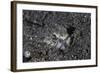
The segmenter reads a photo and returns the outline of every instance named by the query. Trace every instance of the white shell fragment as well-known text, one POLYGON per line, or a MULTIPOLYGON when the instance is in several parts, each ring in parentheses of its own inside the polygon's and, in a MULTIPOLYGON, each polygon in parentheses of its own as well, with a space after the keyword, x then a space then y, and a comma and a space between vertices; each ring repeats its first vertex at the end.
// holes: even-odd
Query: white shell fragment
POLYGON ((32 55, 31 54, 29 51, 25 51, 24 54, 25 57, 28 58, 32 55))

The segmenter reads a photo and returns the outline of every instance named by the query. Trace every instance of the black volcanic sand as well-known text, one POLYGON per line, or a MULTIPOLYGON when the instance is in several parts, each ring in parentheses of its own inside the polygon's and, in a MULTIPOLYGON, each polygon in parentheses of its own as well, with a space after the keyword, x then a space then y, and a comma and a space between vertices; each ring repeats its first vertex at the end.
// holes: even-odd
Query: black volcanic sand
POLYGON ((57 61, 74 60, 82 60, 91 59, 91 14, 89 13, 83 13, 69 12, 65 12, 47 11, 43 11, 27 10, 23 10, 23 62, 35 62, 52 61, 57 61), (28 57, 25 56, 25 52, 28 51, 30 54, 30 56, 28 57), (68 39, 69 37, 69 41, 68 39))

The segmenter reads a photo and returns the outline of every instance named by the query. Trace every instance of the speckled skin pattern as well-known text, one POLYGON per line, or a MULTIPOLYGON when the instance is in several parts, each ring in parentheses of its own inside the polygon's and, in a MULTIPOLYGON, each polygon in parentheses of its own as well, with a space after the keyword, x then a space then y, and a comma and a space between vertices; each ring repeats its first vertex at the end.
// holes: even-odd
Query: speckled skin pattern
POLYGON ((67 12, 63 12, 49 11, 45 11, 27 10, 23 10, 23 61, 24 63, 29 62, 38 62, 53 61, 57 61, 74 60, 80 60, 91 59, 91 14, 89 13, 85 13, 67 12))

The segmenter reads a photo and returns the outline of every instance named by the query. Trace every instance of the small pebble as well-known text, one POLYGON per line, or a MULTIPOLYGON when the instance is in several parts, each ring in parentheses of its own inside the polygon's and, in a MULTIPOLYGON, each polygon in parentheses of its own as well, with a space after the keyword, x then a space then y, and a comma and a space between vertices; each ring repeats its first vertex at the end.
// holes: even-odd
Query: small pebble
POLYGON ((88 16, 85 15, 84 17, 86 18, 88 16))
POLYGON ((65 46, 63 44, 61 47, 62 50, 65 50, 65 46))
POLYGON ((30 37, 30 41, 31 40, 34 38, 30 37))
POLYGON ((31 57, 31 55, 30 51, 25 51, 24 54, 25 57, 27 58, 31 57))
POLYGON ((35 37, 36 38, 37 38, 36 34, 35 37))
POLYGON ((69 45, 70 45, 71 40, 70 36, 66 41, 66 44, 69 45))
POLYGON ((60 48, 62 44, 63 43, 58 42, 56 46, 56 48, 60 48))

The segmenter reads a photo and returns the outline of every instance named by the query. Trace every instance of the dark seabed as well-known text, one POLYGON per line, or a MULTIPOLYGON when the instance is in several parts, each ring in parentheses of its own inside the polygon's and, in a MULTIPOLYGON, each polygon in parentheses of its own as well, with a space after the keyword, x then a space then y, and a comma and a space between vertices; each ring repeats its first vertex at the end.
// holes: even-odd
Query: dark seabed
POLYGON ((38 62, 53 61, 57 61, 74 60, 82 60, 91 59, 91 14, 89 13, 85 13, 67 12, 63 12, 47 11, 43 11, 27 10, 23 10, 23 62, 38 62))

